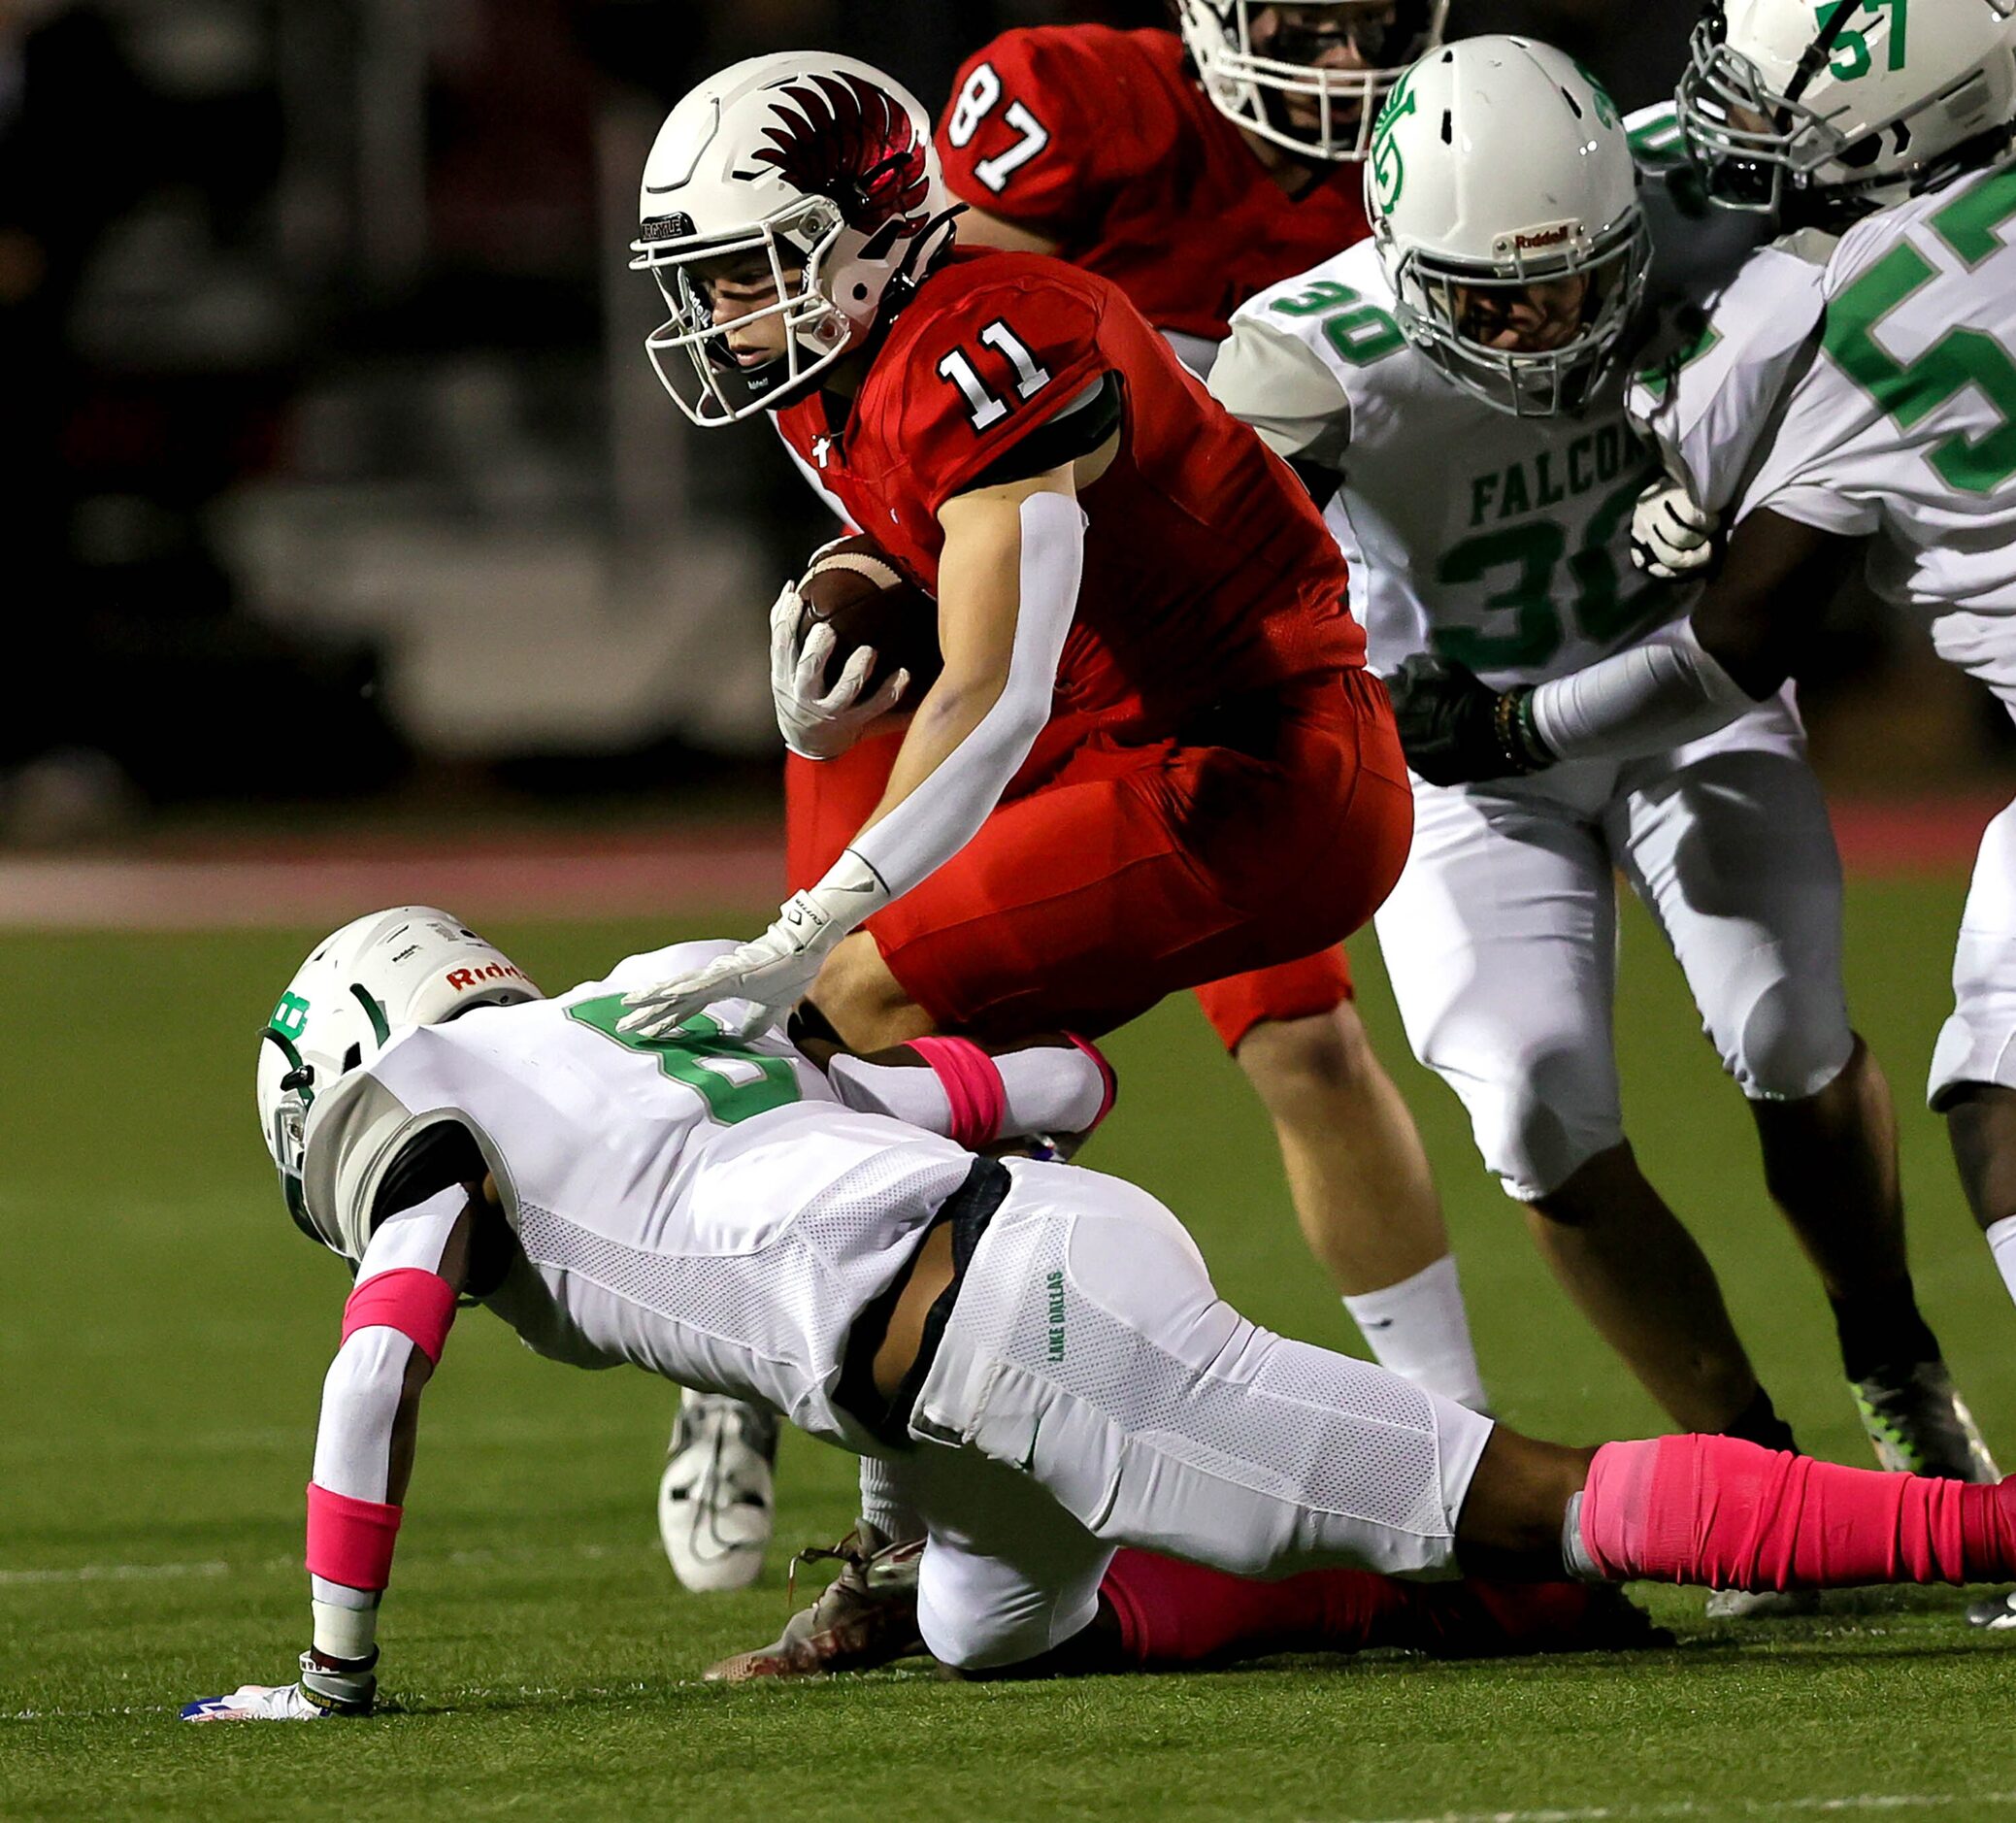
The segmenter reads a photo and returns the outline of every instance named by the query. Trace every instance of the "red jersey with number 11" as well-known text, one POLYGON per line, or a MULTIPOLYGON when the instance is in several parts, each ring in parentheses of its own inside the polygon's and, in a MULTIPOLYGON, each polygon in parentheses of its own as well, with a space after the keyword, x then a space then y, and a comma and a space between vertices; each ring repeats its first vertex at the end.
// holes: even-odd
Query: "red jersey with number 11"
POLYGON ((1078 610, 1060 664, 1059 694, 1069 707, 1148 738, 1171 735, 1191 713, 1217 702, 1363 663, 1364 637, 1345 607, 1347 572, 1328 530, 1296 476, 1203 389, 1114 284, 1047 256, 983 250, 952 253, 896 319, 843 419, 843 402, 818 392, 778 412, 779 431, 852 517, 935 596, 943 534, 937 514, 1011 447, 1110 372, 1118 375, 1125 404, 1119 454, 1081 497, 1088 521, 1078 610))

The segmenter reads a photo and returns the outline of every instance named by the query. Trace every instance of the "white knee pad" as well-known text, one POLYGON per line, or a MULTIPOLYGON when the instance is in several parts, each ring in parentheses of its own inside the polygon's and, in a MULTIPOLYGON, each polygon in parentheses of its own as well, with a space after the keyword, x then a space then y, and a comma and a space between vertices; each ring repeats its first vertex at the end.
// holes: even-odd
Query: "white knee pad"
POLYGON ((1479 1155, 1511 1198, 1530 1203, 1553 1193, 1589 1160, 1623 1144, 1624 1135, 1615 1067, 1607 1033, 1562 1034, 1552 1044, 1529 1050, 1516 1069, 1499 1069, 1486 1078, 1450 1068, 1440 1071, 1466 1105, 1479 1155))
POLYGON ((1728 980, 1716 1003, 1704 1009, 1705 1028, 1727 1071, 1750 1100, 1799 1101, 1818 1093, 1838 1076, 1853 1054, 1854 1042, 1839 974, 1831 968, 1787 969, 1783 952, 1759 951, 1728 980))
POLYGON ((1096 1617, 1098 1576, 1061 1592, 1041 1579, 1016 1574, 998 1560, 929 1542, 919 1567, 918 1628, 928 1649, 939 1662, 962 1671, 991 1670, 1028 1663, 1080 1633, 1096 1617))

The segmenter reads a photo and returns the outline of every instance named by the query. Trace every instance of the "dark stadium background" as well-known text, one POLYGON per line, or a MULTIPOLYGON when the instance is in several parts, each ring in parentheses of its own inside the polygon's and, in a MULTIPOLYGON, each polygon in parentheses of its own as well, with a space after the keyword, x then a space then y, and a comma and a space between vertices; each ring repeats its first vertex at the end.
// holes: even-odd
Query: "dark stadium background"
MULTIPOLYGON (((638 343, 655 318, 653 287, 624 268, 638 172, 658 117, 683 87, 737 56, 800 45, 836 46, 888 66, 936 108, 960 58, 1007 24, 1092 17, 1133 26, 1165 18, 1159 0, 1041 5, 1035 0, 744 0, 735 5, 607 0, 0 0, 0 589, 15 646, 0 721, 0 845, 102 843, 197 818, 293 816, 291 805, 338 801, 404 812, 445 800, 578 815, 633 805, 769 808, 776 749, 761 664, 762 608, 823 529, 821 516, 764 430, 690 432, 658 387, 638 343)), ((1992 763, 1999 740, 1988 701, 1868 613, 1851 611, 1817 660, 1821 759, 1838 781, 1914 787, 1992 763)), ((1693 9, 1674 0, 1455 0, 1455 29, 1532 28, 1581 52, 1631 106, 1669 91, 1693 9)))

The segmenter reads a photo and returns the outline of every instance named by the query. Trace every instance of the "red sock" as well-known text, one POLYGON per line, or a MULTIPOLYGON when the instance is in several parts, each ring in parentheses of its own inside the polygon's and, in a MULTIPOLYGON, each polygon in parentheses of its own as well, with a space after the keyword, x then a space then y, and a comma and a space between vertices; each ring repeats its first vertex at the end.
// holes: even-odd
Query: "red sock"
POLYGON ((1408 1586, 1362 1570, 1342 1569, 1308 1572, 1275 1581, 1257 1580, 1140 1550, 1122 1549, 1115 1556, 1101 1588, 1120 1623, 1122 1646, 1128 1662, 1141 1670, 1173 1669, 1292 1651, 1350 1651, 1372 1645, 1407 1643, 1392 1634, 1416 1594, 1408 1586))
POLYGON ((2016 1574, 2016 1483, 1985 1486, 1843 1467, 1716 1436, 1673 1436, 1607 1445, 1597 1452, 1580 1504, 1580 1541, 1600 1571, 1615 1579, 1636 1576, 1744 1589, 1818 1588, 1887 1582, 2006 1580, 2016 1574))

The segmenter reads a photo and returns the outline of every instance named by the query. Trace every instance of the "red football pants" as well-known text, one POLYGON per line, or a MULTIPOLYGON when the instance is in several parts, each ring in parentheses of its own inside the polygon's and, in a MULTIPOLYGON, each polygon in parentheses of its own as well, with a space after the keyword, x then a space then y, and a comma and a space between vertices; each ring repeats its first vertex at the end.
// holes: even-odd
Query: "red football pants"
MULTIPOLYGON (((1296 684, 1219 745, 1174 741, 1130 745, 1066 720, 1051 723, 996 812, 958 856, 867 924, 897 982, 944 1028, 1003 1037, 1060 1026, 1094 1036, 1127 1022, 1173 991, 1193 987, 1225 1043, 1234 1048, 1256 1022, 1328 1012, 1351 992, 1339 941, 1368 920, 1399 876, 1411 835, 1412 797, 1383 686, 1364 671, 1296 684)), ((864 743, 837 761, 787 761, 787 863, 793 889, 814 882, 868 817, 886 783, 899 737, 864 743)))

